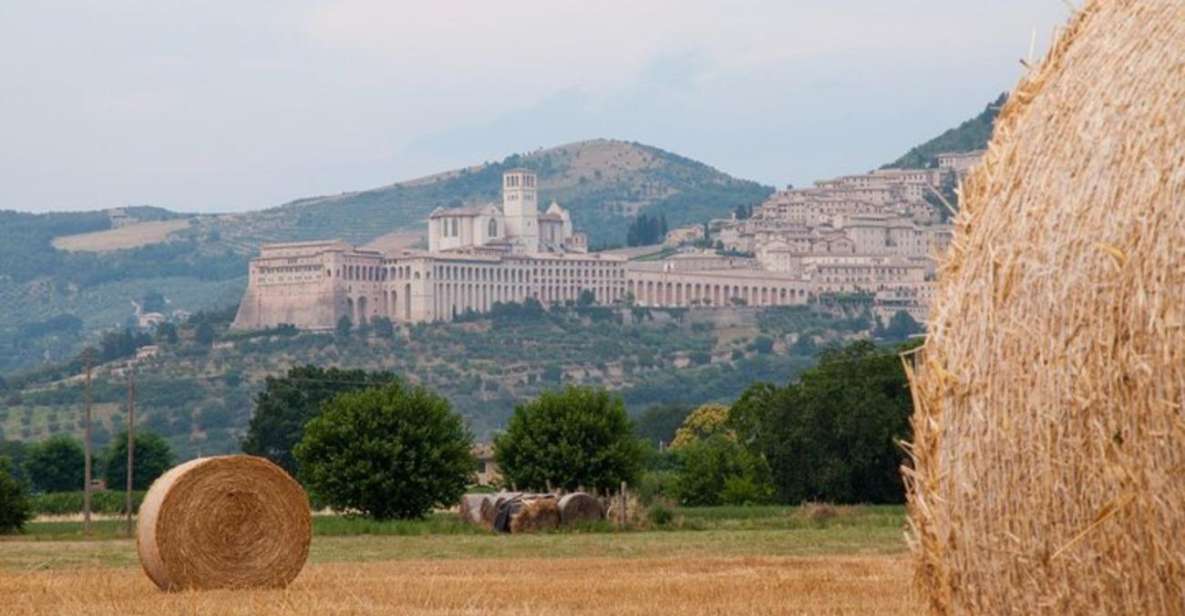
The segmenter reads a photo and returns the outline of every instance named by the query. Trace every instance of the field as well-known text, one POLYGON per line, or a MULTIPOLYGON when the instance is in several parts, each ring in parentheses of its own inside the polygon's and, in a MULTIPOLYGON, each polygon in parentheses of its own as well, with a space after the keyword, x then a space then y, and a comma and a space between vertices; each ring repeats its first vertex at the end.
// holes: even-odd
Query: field
POLYGON ((378 523, 337 518, 317 518, 309 565, 288 590, 161 593, 139 571, 133 542, 119 537, 119 521, 103 521, 92 540, 79 540, 77 523, 34 523, 25 536, 0 542, 0 591, 11 614, 286 614, 771 614, 910 614, 918 611, 909 591, 910 572, 903 544, 900 508, 858 508, 818 522, 786 508, 682 510, 673 529, 618 533, 602 528, 586 532, 520 536, 495 536, 464 527, 443 515, 421 522, 378 523))
POLYGON ((60 237, 54 239, 52 243, 56 249, 68 251, 84 251, 101 252, 132 248, 165 241, 171 233, 187 228, 191 222, 186 219, 168 220, 136 223, 108 230, 60 237))

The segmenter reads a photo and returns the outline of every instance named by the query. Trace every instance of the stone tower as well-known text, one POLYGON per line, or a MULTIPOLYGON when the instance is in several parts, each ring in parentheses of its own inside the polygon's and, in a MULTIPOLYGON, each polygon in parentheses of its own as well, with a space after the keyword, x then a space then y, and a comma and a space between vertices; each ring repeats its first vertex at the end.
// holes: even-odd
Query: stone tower
POLYGON ((536 174, 525 169, 515 169, 503 173, 503 211, 508 238, 522 243, 528 253, 539 252, 539 237, 536 174))

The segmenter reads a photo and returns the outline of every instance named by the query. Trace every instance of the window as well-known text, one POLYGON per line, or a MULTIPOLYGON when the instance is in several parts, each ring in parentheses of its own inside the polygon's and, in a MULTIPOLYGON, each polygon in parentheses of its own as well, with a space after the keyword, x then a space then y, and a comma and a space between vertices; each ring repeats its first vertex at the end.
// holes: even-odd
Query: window
POLYGON ((497 224, 496 219, 490 219, 488 226, 488 237, 497 237, 498 233, 497 228, 497 224))

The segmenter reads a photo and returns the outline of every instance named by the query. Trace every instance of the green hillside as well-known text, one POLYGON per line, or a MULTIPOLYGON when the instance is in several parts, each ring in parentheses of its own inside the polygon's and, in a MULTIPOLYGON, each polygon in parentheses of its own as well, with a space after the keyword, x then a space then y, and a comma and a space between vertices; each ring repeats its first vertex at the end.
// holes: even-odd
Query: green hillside
POLYGON ((882 168, 927 168, 937 166, 937 154, 951 152, 967 152, 986 148, 991 137, 995 119, 999 111, 1007 100, 1007 93, 1003 93, 994 101, 988 104, 980 114, 928 141, 911 149, 905 155, 882 168))
MULTIPOLYGON (((858 310, 849 317, 819 313, 805 307, 698 311, 676 310, 618 310, 595 308, 511 309, 490 317, 455 323, 398 328, 389 337, 376 332, 355 332, 347 337, 282 330, 252 333, 226 331, 232 311, 217 314, 213 341, 200 342, 194 327, 182 327, 176 342, 161 341, 161 354, 137 365, 138 414, 145 428, 166 436, 183 457, 237 450, 237 442, 249 419, 252 398, 267 377, 301 364, 390 370, 444 394, 467 419, 476 436, 487 437, 502 425, 516 404, 546 389, 569 384, 592 384, 618 390, 635 414, 653 403, 730 401, 754 381, 783 383, 813 363, 813 355, 821 346, 870 333, 871 318, 858 310)), ((0 395, 0 439, 34 441, 59 432, 79 434, 83 399, 82 382, 76 377, 56 381, 12 382, 0 395)), ((100 426, 95 440, 105 443, 124 421, 125 379, 114 363, 98 367, 93 392, 100 426)))

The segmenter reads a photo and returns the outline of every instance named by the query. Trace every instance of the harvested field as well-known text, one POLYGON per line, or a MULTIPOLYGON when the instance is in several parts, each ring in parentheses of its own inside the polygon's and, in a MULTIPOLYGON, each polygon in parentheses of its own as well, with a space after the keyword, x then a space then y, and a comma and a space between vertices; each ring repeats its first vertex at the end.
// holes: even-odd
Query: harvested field
POLYGON ((842 508, 828 520, 807 521, 795 507, 681 509, 678 514, 691 529, 644 532, 565 532, 505 536, 481 531, 447 513, 422 521, 384 523, 346 518, 316 518, 309 564, 286 590, 219 591, 163 593, 141 571, 134 542, 119 537, 121 523, 105 522, 97 527, 95 540, 79 541, 78 525, 69 523, 31 523, 28 535, 0 539, 0 595, 6 599, 4 614, 265 614, 669 614, 915 614, 900 507, 842 508))
MULTIPOLYGON (((160 593, 136 566, 67 568, 53 571, 0 572, 0 591, 11 614, 41 615, 86 613, 94 616, 180 614, 322 615, 327 614, 742 614, 913 614, 918 608, 909 595, 909 564, 903 555, 807 557, 589 558, 463 559, 320 563, 308 567, 287 590, 224 591, 160 593)), ((106 550, 112 542, 99 542, 106 550)))
POLYGON ((67 251, 80 251, 99 252, 133 248, 165 241, 171 233, 187 228, 190 224, 189 219, 178 219, 174 220, 143 222, 103 231, 58 237, 51 242, 56 249, 67 251))

